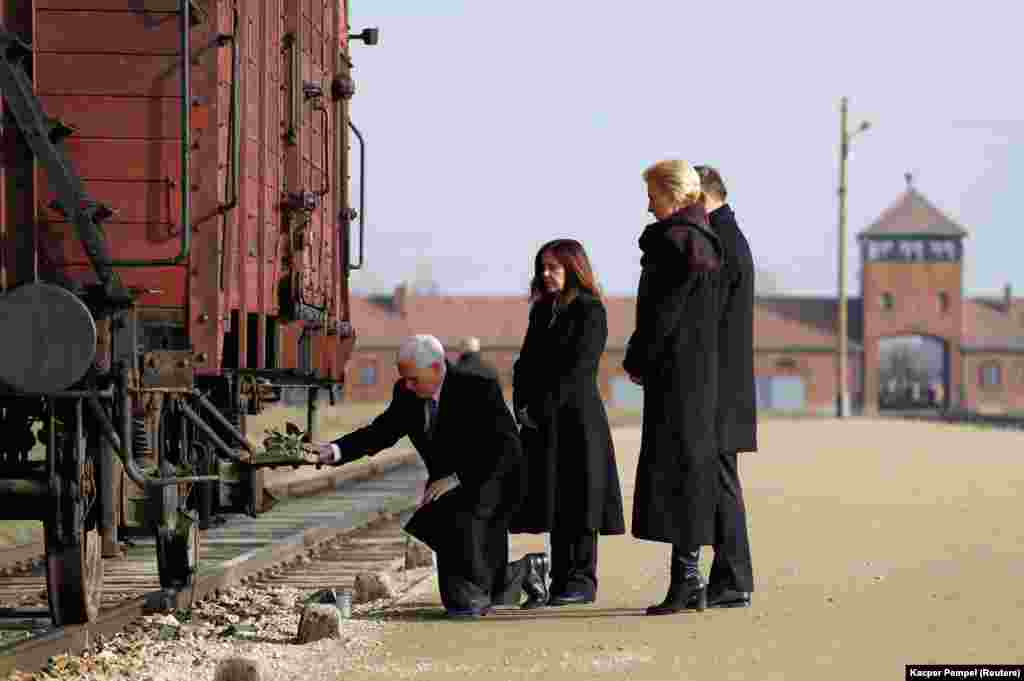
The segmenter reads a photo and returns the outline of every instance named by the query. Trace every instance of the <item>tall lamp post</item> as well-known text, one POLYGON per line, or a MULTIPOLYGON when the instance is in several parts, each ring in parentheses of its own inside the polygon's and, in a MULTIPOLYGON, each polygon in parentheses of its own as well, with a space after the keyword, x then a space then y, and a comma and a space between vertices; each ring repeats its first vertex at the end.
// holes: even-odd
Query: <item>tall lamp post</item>
POLYGON ((840 155, 839 184, 838 194, 839 200, 838 308, 838 344, 837 383, 839 393, 837 397, 837 414, 839 418, 847 418, 850 414, 848 383, 848 318, 846 288, 846 264, 847 260, 846 241, 846 166, 850 142, 858 134, 868 129, 871 125, 866 121, 862 122, 857 129, 850 133, 847 128, 847 97, 841 97, 840 155))

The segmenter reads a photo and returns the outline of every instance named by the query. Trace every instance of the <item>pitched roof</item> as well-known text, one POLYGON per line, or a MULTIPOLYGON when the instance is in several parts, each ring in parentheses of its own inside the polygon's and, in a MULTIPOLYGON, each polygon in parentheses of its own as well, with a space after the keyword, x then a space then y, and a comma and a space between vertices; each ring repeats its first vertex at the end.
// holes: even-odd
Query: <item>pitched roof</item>
MULTIPOLYGON (((820 337, 827 338, 827 344, 835 345, 838 320, 838 302, 836 298, 812 296, 759 296, 756 300, 756 310, 764 310, 786 321, 790 324, 816 332, 820 337)), ((863 336, 863 306, 860 297, 847 297, 847 334, 851 349, 859 347, 863 336)), ((793 332, 789 332, 778 339, 795 339, 793 332)), ((801 343, 790 342, 785 345, 800 345, 801 343)), ((762 344, 758 337, 757 344, 762 344)), ((771 333, 766 339, 771 338, 771 333)))
POLYGON ((963 315, 964 313, 962 346, 964 350, 985 351, 1024 351, 1024 298, 1011 298, 1008 310, 1004 299, 977 298, 964 300, 963 315))
MULTIPOLYGON (((791 315, 784 315, 769 307, 759 303, 755 305, 754 332, 755 350, 763 351, 789 349, 811 349, 818 350, 836 347, 836 339, 835 328, 826 330, 823 326, 808 323, 791 315)), ((851 339, 848 347, 852 352, 860 349, 860 344, 851 339)))
MULTIPOLYGON (((518 348, 522 343, 528 321, 529 305, 526 296, 415 296, 408 298, 404 318, 392 309, 387 299, 352 296, 351 314, 357 335, 357 348, 394 347, 406 336, 415 333, 430 333, 438 337, 446 348, 455 348, 460 340, 467 336, 478 336, 483 348, 518 348)), ((755 344, 759 349, 804 348, 822 348, 835 346, 836 303, 825 298, 775 298, 757 299, 754 322, 755 344)), ((605 299, 609 330, 607 347, 622 350, 633 330, 635 322, 635 297, 610 296, 605 299)), ((860 336, 860 303, 858 299, 849 299, 850 350, 857 349, 860 336)))
POLYGON ((352 295, 350 299, 350 315, 356 334, 356 347, 396 346, 406 337, 412 333, 408 320, 391 313, 384 305, 379 304, 369 297, 352 295))
POLYGON ((478 337, 483 347, 519 345, 523 340, 528 319, 529 305, 525 296, 410 296, 406 303, 406 315, 400 315, 385 302, 354 295, 351 299, 351 315, 357 336, 357 347, 394 347, 406 336, 416 333, 428 333, 436 336, 446 348, 455 349, 459 341, 466 336, 478 337))
MULTIPOLYGON (((529 300, 524 296, 444 296, 423 295, 408 297, 404 317, 393 309, 386 298, 351 297, 351 316, 356 330, 358 347, 391 347, 396 345, 406 336, 416 333, 429 333, 436 336, 446 348, 454 349, 464 337, 473 336, 479 338, 483 348, 508 347, 519 347, 524 339, 529 317, 529 300)), ((633 330, 635 320, 635 297, 609 296, 605 300, 609 328, 608 347, 623 348, 633 330)))
POLYGON ((951 238, 961 238, 967 235, 967 231, 939 210, 909 184, 907 190, 892 204, 888 207, 874 223, 858 234, 858 238, 880 238, 906 236, 925 236, 951 238))
MULTIPOLYGON (((409 299, 406 317, 402 317, 391 310, 385 301, 352 296, 352 316, 357 333, 357 347, 395 347, 405 337, 414 333, 433 333, 448 347, 454 349, 462 338, 476 335, 484 348, 516 348, 521 345, 528 321, 529 305, 524 296, 417 296, 409 299)), ((829 348, 834 346, 838 304, 834 298, 795 296, 764 296, 756 299, 754 324, 755 346, 761 351, 789 348, 829 348)), ((977 298, 965 299, 962 346, 968 351, 1024 351, 1024 297, 1013 298, 1008 312, 1004 299, 977 298)), ((605 299, 609 325, 608 348, 623 349, 633 329, 635 321, 635 297, 611 296, 605 299)), ((849 298, 848 303, 849 348, 854 351, 860 349, 863 336, 863 306, 861 298, 849 298)))

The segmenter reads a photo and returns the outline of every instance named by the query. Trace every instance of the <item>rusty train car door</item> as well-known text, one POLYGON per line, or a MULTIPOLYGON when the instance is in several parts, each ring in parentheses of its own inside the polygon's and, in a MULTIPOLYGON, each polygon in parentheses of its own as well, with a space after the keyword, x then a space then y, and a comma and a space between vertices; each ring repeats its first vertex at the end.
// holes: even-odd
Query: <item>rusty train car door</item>
MULTIPOLYGON (((189 174, 183 175, 178 32, 172 0, 142 0, 129 6, 104 0, 37 0, 19 19, 33 42, 33 83, 45 111, 76 129, 63 143, 90 193, 115 211, 104 225, 113 258, 120 262, 177 261, 163 264, 117 268, 126 285, 141 290, 137 300, 143 325, 173 330, 174 343, 195 350, 197 369, 302 367, 342 380, 345 360, 352 343, 348 312, 348 106, 348 68, 347 0, 218 0, 208 3, 191 36, 189 174), (187 254, 182 248, 182 192, 189 193, 191 241, 187 254)), ((33 168, 31 159, 20 165, 7 162, 5 287, 29 280, 38 268, 44 278, 92 281, 89 262, 71 224, 53 205, 56 194, 40 169, 32 180, 18 177, 18 167, 33 168), (14 223, 36 224, 36 246, 14 223)))
MULTIPOLYGON (((347 271, 342 259, 347 251, 347 230, 339 229, 348 201, 344 172, 347 136, 347 110, 332 105, 332 83, 342 62, 340 51, 347 43, 347 9, 345 3, 329 0, 266 0, 260 3, 239 3, 238 10, 242 52, 240 117, 238 211, 225 219, 225 280, 221 314, 234 341, 224 348, 224 366, 262 368, 272 365, 314 370, 337 379, 343 379, 345 334, 338 335, 339 322, 348 322, 347 271), (339 135, 346 140, 342 153, 336 149, 339 135)), ((226 56, 222 56, 219 117, 220 149, 232 149, 231 73, 226 56)), ((231 185, 230 161, 221 164, 220 184, 231 185)), ((221 11, 222 24, 232 19, 232 11, 221 11)))

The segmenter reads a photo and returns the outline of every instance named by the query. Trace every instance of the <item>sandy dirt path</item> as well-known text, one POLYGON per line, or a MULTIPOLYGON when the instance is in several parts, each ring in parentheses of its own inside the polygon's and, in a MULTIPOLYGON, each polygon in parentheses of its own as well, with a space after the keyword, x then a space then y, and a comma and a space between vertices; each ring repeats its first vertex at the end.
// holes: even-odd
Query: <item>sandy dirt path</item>
MULTIPOLYGON (((857 419, 845 422, 817 420, 763 422, 760 433, 762 451, 741 459, 741 474, 746 490, 756 583, 753 608, 643 617, 642 608, 663 598, 667 583, 668 546, 624 537, 603 538, 600 544, 598 601, 594 605, 533 611, 503 610, 474 623, 441 620, 436 584, 428 580, 386 617, 392 624, 384 646, 365 671, 345 673, 345 679, 415 678, 532 679, 693 679, 758 680, 903 678, 905 663, 1024 663, 1024 524, 1024 434, 952 426, 857 419)), ((621 428, 614 433, 628 519, 639 438, 638 428, 621 428)), ((518 535, 512 539, 512 558, 544 547, 544 536, 518 535)), ((701 560, 707 575, 710 548, 701 560)))

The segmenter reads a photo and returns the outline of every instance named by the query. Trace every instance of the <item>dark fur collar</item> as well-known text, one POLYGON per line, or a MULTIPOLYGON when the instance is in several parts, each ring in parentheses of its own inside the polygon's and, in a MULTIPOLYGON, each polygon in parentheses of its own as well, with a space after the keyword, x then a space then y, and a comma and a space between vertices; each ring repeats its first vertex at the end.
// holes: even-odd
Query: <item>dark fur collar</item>
POLYGON ((647 226, 639 239, 639 245, 644 254, 642 263, 652 256, 663 255, 667 249, 676 255, 686 258, 692 268, 701 271, 712 271, 719 268, 722 254, 720 239, 710 226, 702 204, 693 204, 668 217, 647 226))

